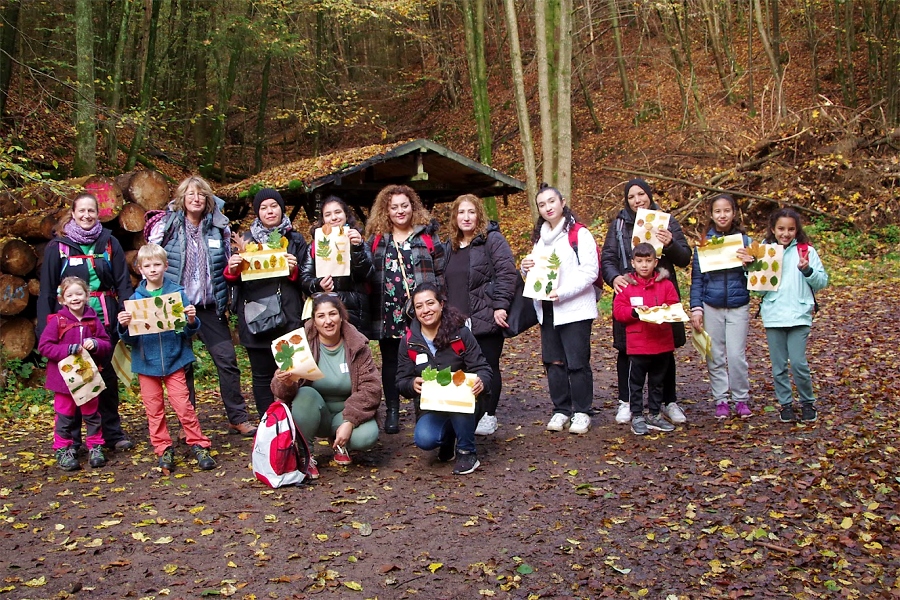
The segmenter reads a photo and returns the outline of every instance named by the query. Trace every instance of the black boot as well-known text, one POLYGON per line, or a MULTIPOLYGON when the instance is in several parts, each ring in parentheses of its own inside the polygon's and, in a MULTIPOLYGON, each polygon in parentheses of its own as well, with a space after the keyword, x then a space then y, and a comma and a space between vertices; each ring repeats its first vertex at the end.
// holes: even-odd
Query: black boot
POLYGON ((387 434, 399 434, 399 398, 392 401, 390 400, 386 401, 386 414, 384 426, 384 432, 387 434))

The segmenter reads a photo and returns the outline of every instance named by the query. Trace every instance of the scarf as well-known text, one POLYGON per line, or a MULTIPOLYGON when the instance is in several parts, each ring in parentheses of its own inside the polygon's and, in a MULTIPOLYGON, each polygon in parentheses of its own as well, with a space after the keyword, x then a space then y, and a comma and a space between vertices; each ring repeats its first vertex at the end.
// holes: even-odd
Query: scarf
POLYGON ((103 228, 99 219, 90 230, 85 230, 73 220, 69 220, 64 226, 63 230, 66 236, 77 244, 86 246, 93 245, 99 237, 103 228))
POLYGON ((545 221, 541 227, 540 237, 545 245, 552 247, 557 238, 562 235, 566 228, 568 219, 564 216, 560 221, 555 228, 551 228, 549 222, 545 221))
POLYGON ((212 284, 209 269, 208 251, 201 230, 203 225, 195 226, 186 219, 184 223, 185 231, 185 251, 184 266, 182 278, 186 294, 189 300, 200 306, 207 304, 212 297, 212 284))
POLYGON ((282 222, 272 228, 266 228, 257 217, 250 226, 250 232, 253 240, 261 246, 265 246, 268 241, 270 234, 276 231, 285 237, 292 229, 292 224, 286 215, 283 215, 282 222))

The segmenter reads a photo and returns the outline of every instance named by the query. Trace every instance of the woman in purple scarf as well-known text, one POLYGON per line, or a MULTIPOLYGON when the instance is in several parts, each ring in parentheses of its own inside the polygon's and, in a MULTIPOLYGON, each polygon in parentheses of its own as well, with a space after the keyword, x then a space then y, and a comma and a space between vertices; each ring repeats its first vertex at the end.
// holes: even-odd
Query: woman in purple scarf
MULTIPOLYGON (((40 292, 37 303, 37 336, 41 335, 47 323, 48 316, 58 312, 57 289, 63 278, 71 276, 79 277, 87 283, 90 290, 89 304, 98 314, 105 327, 113 346, 117 343, 117 317, 125 299, 130 298, 133 292, 123 249, 110 230, 103 228, 99 220, 99 202, 91 193, 81 193, 75 197, 71 209, 56 226, 56 236, 47 244, 41 269, 40 292)), ((99 395, 99 410, 101 417, 101 429, 105 447, 117 450, 130 450, 135 445, 126 436, 122 428, 119 412, 118 383, 115 372, 110 363, 112 356, 108 356, 98 365, 107 388, 99 395)), ((80 446, 80 438, 76 438, 74 446, 80 446)), ((77 428, 80 432, 80 416, 77 428)))

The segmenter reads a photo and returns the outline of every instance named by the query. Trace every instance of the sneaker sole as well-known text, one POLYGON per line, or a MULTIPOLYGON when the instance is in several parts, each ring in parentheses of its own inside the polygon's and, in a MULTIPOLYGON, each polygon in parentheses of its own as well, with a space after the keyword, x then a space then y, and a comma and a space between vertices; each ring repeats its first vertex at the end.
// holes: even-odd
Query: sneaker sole
POLYGON ((546 431, 559 432, 563 431, 570 422, 569 420, 568 420, 558 426, 549 424, 546 427, 546 431))
POLYGON ((631 428, 631 432, 636 435, 646 435, 647 432, 639 432, 637 431, 633 428, 631 428))
POLYGON ((585 429, 580 429, 572 427, 570 427, 567 431, 571 434, 579 435, 586 434, 590 429, 590 427, 584 428, 585 429))
POLYGON ((665 432, 671 432, 675 430, 674 427, 670 429, 654 425, 652 425, 648 423, 647 426, 648 430, 651 430, 665 432))
POLYGON ((476 461, 473 466, 469 469, 464 471, 458 471, 454 470, 453 474, 458 475, 464 475, 469 474, 475 471, 480 465, 480 461, 476 460, 476 461))
POLYGON ((475 435, 482 436, 487 436, 492 435, 496 432, 496 428, 492 430, 477 430, 475 431, 475 435))

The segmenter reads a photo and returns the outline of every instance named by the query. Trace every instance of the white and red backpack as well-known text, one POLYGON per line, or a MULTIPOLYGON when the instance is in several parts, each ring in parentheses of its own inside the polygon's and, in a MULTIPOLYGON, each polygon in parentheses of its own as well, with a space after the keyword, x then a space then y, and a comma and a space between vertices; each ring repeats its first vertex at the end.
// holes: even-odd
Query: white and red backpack
POLYGON ((288 406, 277 398, 264 413, 256 433, 251 458, 252 468, 257 479, 272 488, 300 484, 306 478, 311 455, 308 445, 301 432, 297 430, 288 406))

